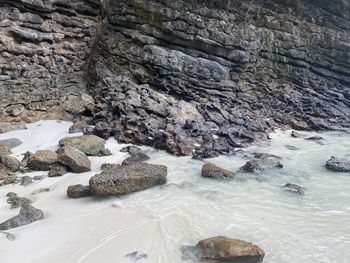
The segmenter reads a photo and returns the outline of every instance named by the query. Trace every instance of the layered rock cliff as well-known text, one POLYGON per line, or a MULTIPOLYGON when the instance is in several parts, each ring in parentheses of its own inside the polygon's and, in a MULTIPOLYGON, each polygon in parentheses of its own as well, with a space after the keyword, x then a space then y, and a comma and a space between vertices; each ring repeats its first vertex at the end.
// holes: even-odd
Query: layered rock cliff
POLYGON ((8 94, 1 98, 2 117, 11 115, 11 106, 20 105, 29 113, 37 102, 48 104, 43 110, 57 105, 69 112, 92 115, 96 125, 95 132, 102 137, 114 136, 120 141, 151 145, 178 154, 190 154, 194 151, 199 156, 211 156, 221 153, 230 153, 232 149, 266 137, 268 132, 276 127, 323 130, 346 128, 350 126, 350 5, 348 0, 327 1, 305 0, 222 0, 208 1, 204 0, 172 1, 164 0, 54 1, 17 0, 1 2, 1 54, 0 94, 8 94), (87 90, 95 99, 96 104, 93 109, 86 96, 80 97, 87 90), (79 111, 69 106, 83 104, 79 111), (15 99, 15 94, 24 95, 22 100, 15 99), (40 98, 32 97, 38 91, 40 98))

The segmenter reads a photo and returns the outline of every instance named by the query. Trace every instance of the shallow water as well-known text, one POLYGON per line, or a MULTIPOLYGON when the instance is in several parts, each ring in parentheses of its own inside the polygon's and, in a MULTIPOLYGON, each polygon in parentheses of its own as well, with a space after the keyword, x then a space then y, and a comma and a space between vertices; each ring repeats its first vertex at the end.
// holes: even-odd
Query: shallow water
MULTIPOLYGON (((264 262, 271 263, 297 262, 306 263, 322 262, 349 263, 350 239, 350 173, 336 173, 327 171, 324 167, 324 162, 332 155, 344 157, 350 154, 350 135, 338 133, 323 133, 324 145, 302 139, 290 138, 290 131, 271 134, 272 140, 255 147, 251 147, 238 156, 214 158, 209 161, 235 171, 249 159, 243 155, 253 152, 261 152, 272 153, 283 157, 284 168, 259 175, 240 174, 232 181, 217 181, 199 177, 203 162, 186 157, 175 157, 147 147, 143 147, 151 158, 150 163, 167 165, 169 170, 167 184, 119 198, 115 197, 104 199, 89 198, 77 200, 67 199, 65 192, 69 185, 80 183, 87 184, 90 177, 99 171, 101 164, 107 162, 121 163, 128 155, 117 151, 124 145, 119 145, 113 138, 108 141, 107 146, 115 155, 108 157, 92 157, 93 172, 81 174, 68 174, 59 178, 47 178, 26 187, 16 185, 0 187, 0 222, 18 213, 18 210, 10 210, 6 200, 6 192, 13 191, 34 200, 34 206, 43 210, 47 218, 33 224, 8 231, 16 236, 16 241, 10 241, 0 234, 0 254, 1 262, 11 263, 40 262, 78 262, 121 263, 133 262, 127 254, 137 251, 148 255, 136 262, 165 263, 186 262, 181 260, 181 246, 196 244, 200 239, 220 235, 251 241, 259 245, 266 253, 264 262), (280 187, 289 182, 301 185, 307 189, 303 197, 283 191, 280 187), (52 191, 32 196, 31 192, 42 187, 50 187, 52 191), (301 149, 296 151, 289 150, 284 145, 292 145, 301 149)), ((28 125, 29 129, 0 135, 0 139, 16 137, 26 142, 13 150, 16 157, 21 158, 20 154, 27 150, 46 149, 55 149, 59 139, 66 136, 70 123, 64 122, 47 121, 28 125)), ((41 175, 45 172, 35 172, 30 175, 41 175)))

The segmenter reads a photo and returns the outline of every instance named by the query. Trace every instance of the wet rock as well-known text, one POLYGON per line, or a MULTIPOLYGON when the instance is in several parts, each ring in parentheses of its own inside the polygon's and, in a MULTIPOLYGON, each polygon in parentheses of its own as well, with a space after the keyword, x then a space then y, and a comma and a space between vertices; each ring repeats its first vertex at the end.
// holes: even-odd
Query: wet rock
POLYGON ((44 214, 42 210, 34 208, 33 206, 26 204, 22 206, 20 210, 19 215, 15 216, 4 222, 0 224, 0 229, 1 231, 10 229, 15 228, 29 224, 30 224, 36 221, 41 220, 44 218, 44 214))
POLYGON ((44 175, 38 175, 40 176, 35 176, 34 175, 33 180, 39 181, 44 179, 48 176, 44 175))
POLYGON ((289 123, 292 129, 304 131, 310 131, 311 129, 309 125, 304 121, 299 121, 294 119, 290 119, 289 123))
POLYGON ((7 171, 4 167, 0 167, 0 181, 7 179, 9 176, 8 172, 7 171))
POLYGON ((48 176, 51 177, 57 177, 62 176, 67 173, 68 173, 68 168, 64 165, 57 163, 59 164, 54 164, 49 171, 48 176))
POLYGON ((93 132, 94 134, 102 138, 107 139, 111 136, 112 129, 108 123, 100 121, 96 123, 93 132))
POLYGON ((313 136, 305 138, 305 140, 315 141, 319 141, 323 140, 323 137, 319 136, 313 136))
POLYGON ((32 195, 36 195, 40 193, 49 192, 50 190, 50 188, 40 188, 36 190, 31 193, 32 195))
POLYGON ((33 202, 30 199, 22 197, 17 196, 17 194, 13 192, 11 192, 7 194, 8 200, 7 198, 7 203, 11 205, 11 209, 18 208, 18 207, 22 207, 24 205, 30 204, 33 202))
POLYGON ((220 236, 202 240, 196 245, 197 253, 196 253, 199 260, 207 261, 214 260, 221 262, 248 263, 257 263, 262 262, 265 255, 264 251, 256 245, 245 241, 223 237, 220 236))
POLYGON ((33 170, 44 171, 50 170, 51 166, 57 162, 57 154, 50 150, 38 150, 37 152, 33 154, 29 153, 28 155, 24 157, 22 163, 26 163, 25 162, 26 157, 28 159, 27 164, 28 167, 33 170))
POLYGON ((296 138, 303 138, 306 136, 298 132, 294 131, 292 131, 291 136, 291 137, 296 138))
POLYGON ((33 183, 33 178, 28 176, 23 176, 22 178, 21 176, 21 181, 20 185, 25 186, 27 186, 33 183))
POLYGON ((92 192, 98 196, 122 195, 142 190, 157 185, 161 185, 167 183, 167 168, 166 166, 141 163, 134 163, 129 165, 123 166, 111 166, 106 169, 100 174, 94 176, 90 179, 89 184, 92 192))
POLYGON ((84 121, 78 120, 80 121, 75 122, 69 129, 69 133, 80 133, 87 134, 92 132, 93 128, 84 121))
POLYGON ((0 155, 8 155, 12 154, 11 149, 7 144, 0 143, 0 155))
POLYGON ((71 169, 76 173, 81 173, 86 172, 91 170, 91 163, 87 156, 82 152, 70 146, 63 146, 58 153, 58 161, 63 164, 67 166, 71 169))
POLYGON ((70 198, 76 199, 86 197, 91 196, 90 186, 84 186, 80 184, 77 185, 73 185, 68 187, 67 192, 67 196, 70 198))
POLYGON ((120 152, 128 152, 131 156, 123 161, 123 165, 128 165, 135 162, 142 162, 150 159, 147 155, 143 153, 142 149, 136 146, 128 146, 121 149, 120 152))
POLYGON ((232 172, 219 167, 211 163, 207 163, 203 165, 202 170, 202 177, 204 177, 216 179, 229 179, 233 178, 235 174, 232 172))
POLYGON ((254 158, 260 159, 264 159, 268 158, 276 160, 281 160, 282 158, 281 156, 273 155, 275 154, 263 153, 253 153, 254 158))
POLYGON ((59 143, 60 147, 69 146, 75 148, 89 156, 98 156, 105 155, 109 152, 105 150, 105 145, 106 141, 103 139, 94 135, 85 135, 83 136, 71 137, 67 137, 60 140, 59 143))
POLYGON ((125 257, 130 259, 131 260, 135 262, 143 259, 147 259, 148 258, 147 254, 139 252, 140 251, 135 251, 130 253, 126 255, 125 256, 125 257))
POLYGON ((4 167, 7 171, 12 172, 14 173, 19 171, 21 167, 21 163, 20 162, 17 158, 10 156, 4 155, 0 155, 0 166, 4 167))
POLYGON ((325 165, 328 170, 339 172, 350 172, 350 161, 349 159, 341 158, 337 158, 333 156, 326 162, 326 164, 325 165))
POLYGON ((240 168, 240 172, 260 173, 266 170, 266 169, 279 168, 283 168, 283 167, 282 163, 274 158, 268 157, 264 157, 266 158, 256 159, 255 159, 247 161, 245 165, 240 168))
POLYGON ((16 147, 22 144, 23 142, 20 140, 16 138, 9 138, 11 139, 0 140, 0 146, 1 144, 8 145, 9 148, 11 149, 16 147))
POLYGON ((301 149, 292 145, 285 145, 286 148, 293 151, 299 150, 301 149))
POLYGON ((286 191, 295 193, 299 195, 304 195, 305 193, 304 188, 300 186, 295 184, 288 183, 283 186, 282 185, 282 189, 286 191))
POLYGON ((5 177, 2 181, 1 183, 0 181, 0 186, 12 184, 15 184, 21 181, 20 178, 14 175, 7 175, 7 177, 5 177))

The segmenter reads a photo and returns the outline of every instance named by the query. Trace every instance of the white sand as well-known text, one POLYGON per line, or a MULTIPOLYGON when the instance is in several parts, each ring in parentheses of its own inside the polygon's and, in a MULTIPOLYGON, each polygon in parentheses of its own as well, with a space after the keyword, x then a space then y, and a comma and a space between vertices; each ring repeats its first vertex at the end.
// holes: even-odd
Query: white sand
MULTIPOLYGON (((74 200, 66 198, 66 190, 69 185, 81 183, 87 184, 90 177, 100 171, 100 165, 107 162, 120 163, 129 155, 118 151, 122 146, 113 139, 108 140, 107 147, 113 152, 113 156, 105 157, 92 157, 93 172, 78 174, 71 173, 57 178, 47 178, 25 187, 18 185, 0 186, 0 222, 4 221, 18 213, 19 209, 11 210, 6 201, 6 194, 11 191, 32 199, 34 206, 43 210, 45 214, 45 219, 26 226, 10 230, 16 237, 16 241, 10 241, 0 234, 0 263, 24 263, 28 262, 49 263, 74 263, 81 262, 116 263, 133 262, 126 255, 136 250, 148 255, 147 259, 143 259, 137 262, 162 263, 181 263, 180 246, 194 244, 200 239, 218 235, 222 235, 254 242, 263 248, 266 253, 264 262, 271 263, 297 262, 304 263, 324 262, 349 263, 350 239, 350 174, 329 173, 322 165, 331 155, 344 156, 350 153, 350 136, 342 136, 335 134, 323 134, 327 142, 324 146, 298 139, 291 139, 287 133, 276 133, 271 143, 249 149, 277 154, 284 157, 285 169, 256 177, 248 175, 240 176, 233 181, 219 182, 201 178, 200 173, 202 162, 193 160, 188 157, 176 158, 163 152, 143 147, 151 158, 150 163, 167 165, 169 169, 168 184, 119 198, 115 197, 103 199, 89 198, 74 200), (307 187, 307 194, 303 197, 297 197, 281 190, 280 186, 288 182, 297 183, 307 187), (50 192, 32 196, 31 193, 36 189, 50 187, 50 192), (284 148, 283 144, 292 144, 302 149, 299 151, 291 151, 284 148)), ((25 143, 14 149, 15 156, 21 159, 21 154, 28 150, 33 152, 39 149, 56 149, 58 140, 68 135, 68 129, 71 124, 67 122, 44 121, 28 125, 29 130, 15 131, 0 135, 0 139, 16 137, 25 143)), ((247 160, 242 157, 221 157, 211 160, 225 168, 236 170, 247 160)), ((28 175, 42 175, 46 172, 35 172, 28 175)))

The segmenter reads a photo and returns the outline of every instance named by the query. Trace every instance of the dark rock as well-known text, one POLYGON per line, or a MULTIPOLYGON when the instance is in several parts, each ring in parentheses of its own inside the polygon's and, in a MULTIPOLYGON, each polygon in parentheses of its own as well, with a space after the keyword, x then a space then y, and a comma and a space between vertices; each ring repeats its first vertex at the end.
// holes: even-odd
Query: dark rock
POLYGON ((102 173, 94 176, 90 179, 89 183, 91 191, 98 196, 123 195, 137 191, 143 190, 156 185, 161 185, 167 183, 167 167, 160 165, 156 165, 141 163, 134 163, 129 165, 123 166, 108 166, 108 168, 105 168, 102 173))
POLYGON ((30 205, 26 204, 22 206, 20 210, 19 215, 15 216, 4 222, 0 224, 0 230, 2 231, 10 229, 15 228, 29 224, 30 224, 36 221, 41 220, 44 218, 44 214, 41 210, 37 209, 30 205))
POLYGON ((130 157, 129 157, 123 161, 123 165, 128 165, 135 162, 142 162, 150 159, 147 155, 143 153, 142 149, 136 146, 126 146, 128 147, 124 147, 119 151, 122 152, 127 152, 132 156, 130 157))
POLYGON ((292 131, 291 136, 291 137, 296 138, 303 138, 306 136, 298 132, 294 131, 292 131))
POLYGON ((76 173, 81 173, 86 172, 91 170, 91 163, 87 156, 82 152, 70 146, 63 146, 58 153, 58 158, 57 158, 59 162, 67 166, 71 169, 76 173))
POLYGON ((102 138, 107 139, 111 136, 111 133, 112 129, 108 123, 100 121, 101 122, 97 122, 95 125, 93 133, 98 136, 102 138))
POLYGON ((301 149, 297 147, 292 145, 285 145, 286 148, 293 151, 299 150, 301 149))
POLYGON ((66 146, 70 146, 90 156, 100 156, 104 154, 108 154, 108 152, 106 152, 105 145, 106 141, 103 139, 94 135, 86 135, 82 136, 72 137, 68 137, 61 139, 58 144, 62 147, 66 146))
POLYGON ((245 165, 240 168, 240 172, 260 173, 266 170, 266 169, 279 168, 283 168, 283 165, 279 161, 274 158, 268 157, 260 159, 255 159, 247 161, 245 165))
POLYGON ((135 262, 143 259, 147 259, 148 258, 147 254, 143 253, 138 252, 140 251, 135 251, 133 252, 132 252, 126 255, 125 257, 126 257, 135 262))
POLYGON ((84 121, 76 121, 69 129, 69 133, 81 133, 85 134, 90 133, 91 135, 93 128, 84 121))
POLYGON ((17 158, 5 155, 0 155, 0 166, 4 167, 7 171, 12 172, 17 172, 19 171, 21 167, 21 163, 20 162, 17 158))
POLYGON ((57 177, 65 175, 67 172, 68 174, 68 170, 66 166, 58 163, 58 164, 53 165, 49 171, 48 176, 51 177, 57 177))
POLYGON ((264 251, 256 245, 249 242, 244 241, 235 239, 231 239, 224 237, 219 237, 221 236, 202 240, 196 245, 197 253, 197 258, 202 261, 216 261, 223 262, 246 263, 257 263, 262 262, 265 255, 264 251))
POLYGON ((337 158, 332 156, 326 163, 325 165, 328 170, 340 172, 350 172, 350 161, 349 159, 341 158, 337 158))
POLYGON ((52 165, 56 163, 57 161, 57 154, 50 150, 38 150, 37 152, 33 154, 29 153, 24 158, 22 162, 23 163, 25 163, 26 161, 25 159, 27 158, 27 164, 28 167, 33 170, 46 171, 50 169, 52 165))
POLYGON ((217 179, 230 179, 234 177, 235 175, 233 172, 226 170, 215 165, 211 163, 207 163, 203 165, 202 170, 202 177, 212 178, 217 179))
POLYGON ((77 185, 73 185, 68 187, 67 192, 67 196, 70 198, 76 199, 86 197, 91 196, 90 186, 84 186, 80 184, 77 185))
POLYGON ((20 178, 21 182, 20 185, 25 186, 27 186, 33 183, 33 178, 28 176, 23 176, 22 178, 21 176, 21 180, 20 178))
POLYGON ((11 139, 0 140, 0 145, 9 145, 7 146, 11 149, 16 147, 22 144, 23 142, 20 140, 16 138, 9 138, 11 139))
POLYGON ((316 141, 324 140, 323 139, 323 137, 319 136, 313 136, 305 138, 305 140, 316 141))
POLYGON ((11 205, 11 209, 18 208, 18 207, 22 207, 23 205, 27 205, 32 203, 32 201, 30 199, 22 197, 18 197, 16 193, 11 192, 7 194, 8 200, 7 198, 7 203, 11 205))
POLYGON ((283 189, 286 191, 295 193, 299 195, 304 195, 305 193, 304 188, 300 186, 295 184, 287 183, 286 185, 282 186, 282 190, 283 189))

